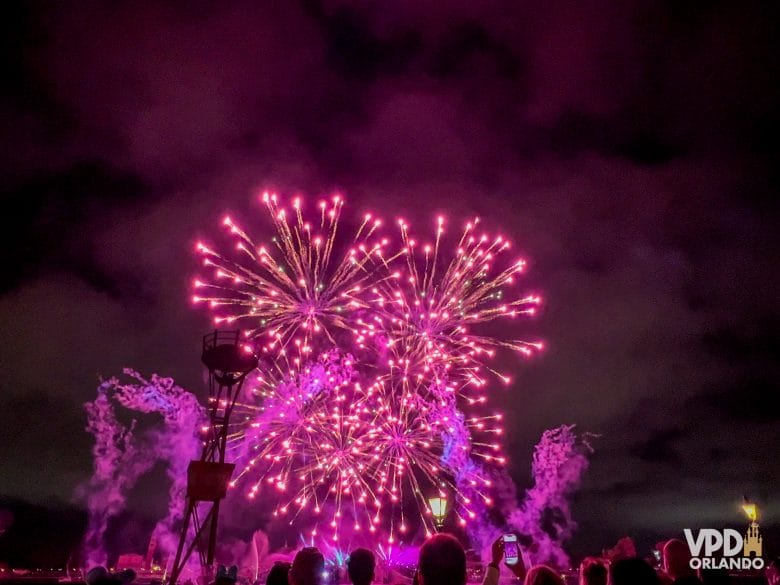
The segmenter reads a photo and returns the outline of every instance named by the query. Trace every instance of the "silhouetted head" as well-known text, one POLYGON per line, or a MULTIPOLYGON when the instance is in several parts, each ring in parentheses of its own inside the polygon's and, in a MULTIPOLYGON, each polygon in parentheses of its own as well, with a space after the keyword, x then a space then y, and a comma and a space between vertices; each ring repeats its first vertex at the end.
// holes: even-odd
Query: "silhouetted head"
POLYGON ((347 564, 347 569, 350 581, 355 585, 369 585, 374 578, 375 566, 375 558, 373 552, 364 548, 358 548, 350 554, 347 564))
POLYGON ((699 578, 704 585, 729 585, 731 582, 729 574, 726 569, 701 569, 700 571, 699 578))
POLYGON ((129 585, 135 579, 136 573, 131 569, 126 569, 118 573, 109 573, 105 567, 100 566, 91 568, 85 578, 86 585, 129 585))
POLYGON ((628 559, 621 559, 611 564, 610 569, 610 585, 659 585, 659 579, 654 569, 644 560, 640 558, 632 558, 628 559))
POLYGON ((420 549, 418 567, 418 575, 419 585, 464 585, 466 581, 466 558, 464 549, 458 540, 449 534, 439 533, 427 539, 420 549))
POLYGON ((322 580, 322 576, 324 569, 324 558, 321 552, 315 547, 307 547, 302 549, 295 555, 288 577, 290 585, 319 585, 322 580))
POLYGON ((551 567, 544 565, 536 565, 530 569, 527 573, 524 581, 524 585, 565 585, 563 578, 553 569, 551 567))
POLYGON ((291 565, 289 562, 277 561, 268 574, 266 581, 266 585, 288 585, 288 576, 291 565))
POLYGON ((765 570, 768 585, 780 585, 780 557, 776 558, 768 564, 765 570))
POLYGON ((237 566, 233 565, 228 569, 223 565, 219 565, 215 577, 214 585, 234 585, 237 579, 237 566))
POLYGON ((108 578, 108 572, 106 568, 102 566, 97 566, 90 569, 85 576, 85 580, 88 585, 98 585, 104 581, 108 578))
POLYGON ((678 578, 673 581, 673 585, 702 585, 702 581, 695 575, 688 575, 678 578))
POLYGON ((122 585, 128 585, 134 581, 136 577, 136 572, 132 569, 127 568, 123 570, 116 575, 117 579, 121 582, 122 585))
POLYGON ((666 542, 663 549, 663 563, 665 572, 673 579, 677 579, 684 576, 696 575, 694 570, 690 568, 691 555, 687 544, 678 539, 673 539, 666 542))
POLYGON ((588 557, 582 561, 580 568, 580 585, 607 585, 608 572, 605 564, 603 560, 595 557, 588 557))

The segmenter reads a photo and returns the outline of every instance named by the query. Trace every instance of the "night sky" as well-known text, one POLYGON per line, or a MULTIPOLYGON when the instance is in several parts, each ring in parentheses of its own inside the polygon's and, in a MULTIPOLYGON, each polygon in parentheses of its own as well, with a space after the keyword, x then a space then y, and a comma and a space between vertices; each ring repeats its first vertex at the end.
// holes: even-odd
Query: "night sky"
MULTIPOLYGON (((778 249, 780 8, 773 2, 434 2, 3 2, 0 10, 2 79, 0 172, 3 210, 0 214, 0 495, 43 505, 80 504, 73 492, 92 472, 84 404, 94 396, 99 376, 117 374, 124 365, 172 376, 186 388, 204 391, 199 352, 209 317, 189 304, 189 282, 199 269, 193 246, 198 237, 214 235, 226 210, 259 235, 265 224, 255 195, 263 187, 315 197, 339 188, 354 213, 377 209, 390 220, 400 213, 423 230, 440 211, 457 220, 476 214, 511 237, 530 263, 524 286, 546 298, 541 316, 520 330, 547 343, 545 354, 519 367, 512 387, 492 393, 507 414, 507 444, 518 485, 529 485, 531 448, 545 428, 567 423, 601 435, 573 512, 581 527, 574 547, 597 551, 624 534, 654 535, 701 527, 743 523, 737 506, 745 493, 760 503, 766 525, 778 523, 780 332, 778 249)), ((154 498, 134 504, 159 510, 154 498)))

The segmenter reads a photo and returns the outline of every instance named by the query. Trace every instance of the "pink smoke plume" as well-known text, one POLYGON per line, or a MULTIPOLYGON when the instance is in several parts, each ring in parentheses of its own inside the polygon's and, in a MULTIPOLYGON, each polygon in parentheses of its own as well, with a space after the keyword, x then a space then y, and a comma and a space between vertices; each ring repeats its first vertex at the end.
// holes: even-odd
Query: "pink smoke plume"
MULTIPOLYGON (((493 541, 507 531, 519 532, 530 545, 525 547, 525 559, 533 563, 549 563, 562 568, 568 566, 568 557, 563 548, 576 529, 576 524, 571 515, 568 498, 578 487, 589 464, 588 457, 593 450, 589 441, 594 435, 586 433, 580 436, 574 432, 574 425, 564 425, 556 428, 546 430, 535 447, 532 466, 534 485, 526 491, 523 501, 519 504, 516 485, 507 472, 492 473, 496 501, 505 521, 501 523, 497 518, 489 519, 489 506, 482 506, 479 514, 483 521, 469 526, 468 533, 474 547, 482 552, 483 559, 488 559, 493 541)), ((453 467, 464 472, 457 476, 459 488, 468 498, 479 501, 467 480, 471 466, 478 465, 465 456, 462 446, 467 440, 467 434, 458 426, 458 417, 452 416, 453 426, 457 431, 452 433, 445 453, 453 467)))
POLYGON ((587 433, 580 435, 574 432, 574 425, 564 425, 546 430, 535 447, 532 466, 534 485, 526 491, 522 504, 506 510, 507 521, 510 527, 531 538, 533 545, 525 552, 532 563, 548 563, 565 568, 570 560, 562 547, 572 536, 577 526, 571 515, 569 497, 579 487, 584 473, 589 465, 588 457, 593 451, 589 441, 594 436, 587 433))
POLYGON ((96 399, 85 405, 88 416, 87 430, 95 436, 93 477, 81 490, 85 492, 89 513, 89 522, 84 547, 87 567, 107 563, 103 540, 109 521, 124 509, 128 492, 157 461, 165 462, 171 483, 168 496, 168 514, 155 525, 154 533, 162 551, 171 553, 177 540, 172 526, 182 518, 186 485, 186 470, 190 460, 197 457, 200 444, 195 432, 206 419, 205 412, 193 394, 176 385, 172 379, 153 374, 149 380, 128 367, 122 371, 130 381, 124 382, 115 377, 104 381, 98 386, 96 399), (136 437, 136 420, 125 426, 116 418, 115 403, 135 412, 160 414, 162 423, 136 437))

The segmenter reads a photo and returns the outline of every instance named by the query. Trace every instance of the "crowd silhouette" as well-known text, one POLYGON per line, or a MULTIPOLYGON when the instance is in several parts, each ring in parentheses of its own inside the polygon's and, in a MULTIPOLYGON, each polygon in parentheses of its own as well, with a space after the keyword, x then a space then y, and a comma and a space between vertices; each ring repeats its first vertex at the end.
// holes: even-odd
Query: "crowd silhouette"
MULTIPOLYGON (((658 545, 661 563, 656 568, 648 560, 634 556, 632 547, 619 547, 601 557, 587 557, 579 564, 578 585, 735 585, 725 569, 704 569, 697 571, 690 568, 691 555, 684 541, 673 539, 658 545), (615 555, 614 550, 621 550, 623 554, 615 555)), ((429 537, 421 546, 417 565, 412 578, 406 581, 411 585, 467 585, 468 567, 466 551, 458 539, 448 533, 439 533, 429 537)), ((490 557, 483 574, 482 585, 497 585, 509 582, 525 585, 567 585, 567 581, 552 567, 543 564, 526 567, 521 553, 515 562, 506 563, 503 537, 499 537, 491 546, 490 557)), ((265 585, 332 585, 339 582, 337 573, 327 568, 324 555, 317 547, 305 547, 297 552, 292 562, 276 561, 265 578, 265 585)), ((346 573, 351 585, 370 585, 377 581, 377 562, 373 552, 364 547, 353 550, 346 562, 346 573)), ((131 569, 110 574, 104 567, 94 567, 85 576, 86 585, 130 585, 137 575, 131 569)), ((212 585, 237 585, 237 568, 219 566, 212 585)), ((766 585, 780 585, 780 558, 768 562, 764 574, 766 585)))
MULTIPOLYGON (((731 578, 726 570, 705 570, 695 571, 689 567, 690 553, 685 543, 673 538, 661 546, 661 564, 658 568, 646 560, 635 556, 622 558, 586 557, 579 566, 579 585, 731 585, 731 578)), ((439 533, 429 537, 421 546, 417 566, 411 581, 412 585, 465 585, 467 581, 467 555, 461 542, 450 534, 439 533)), ((484 572, 482 585, 494 585, 509 581, 526 585, 567 585, 559 572, 546 564, 526 567, 521 554, 516 562, 508 563, 504 557, 504 540, 502 536, 492 544, 489 561, 484 572)), ((268 585, 329 585, 334 582, 332 573, 327 570, 323 554, 316 547, 307 547, 297 552, 292 563, 276 562, 264 582, 268 585)), ((376 559, 373 551, 360 547, 351 553, 346 564, 348 578, 351 585, 370 585, 376 578, 376 559)), ((780 585, 780 558, 767 564, 765 575, 767 585, 780 585)))

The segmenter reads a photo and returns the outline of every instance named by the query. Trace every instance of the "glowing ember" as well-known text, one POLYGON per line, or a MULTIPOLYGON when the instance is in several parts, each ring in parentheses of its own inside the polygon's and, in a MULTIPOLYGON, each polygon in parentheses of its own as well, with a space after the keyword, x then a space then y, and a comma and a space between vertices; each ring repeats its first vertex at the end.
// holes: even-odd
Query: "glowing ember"
POLYGON ((751 522, 755 522, 757 519, 757 508, 755 504, 747 502, 741 506, 743 510, 751 522))

